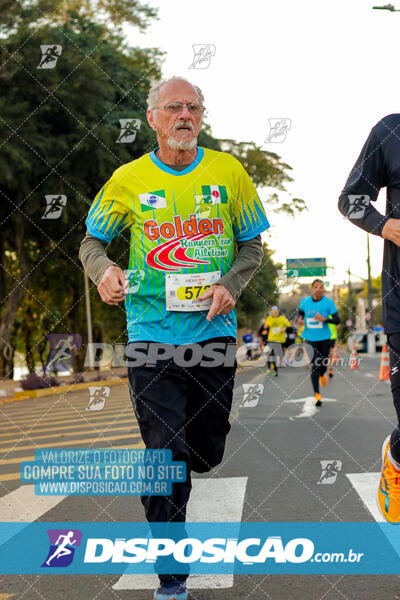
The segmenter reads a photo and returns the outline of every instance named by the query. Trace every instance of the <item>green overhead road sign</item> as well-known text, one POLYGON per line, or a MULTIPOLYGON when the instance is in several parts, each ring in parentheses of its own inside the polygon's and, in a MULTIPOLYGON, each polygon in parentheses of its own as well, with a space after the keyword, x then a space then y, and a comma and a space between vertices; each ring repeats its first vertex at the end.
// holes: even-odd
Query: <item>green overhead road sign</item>
POLYGON ((287 271, 293 271, 297 272, 297 277, 320 276, 326 276, 326 258, 298 258, 294 259, 286 259, 286 267, 287 271))

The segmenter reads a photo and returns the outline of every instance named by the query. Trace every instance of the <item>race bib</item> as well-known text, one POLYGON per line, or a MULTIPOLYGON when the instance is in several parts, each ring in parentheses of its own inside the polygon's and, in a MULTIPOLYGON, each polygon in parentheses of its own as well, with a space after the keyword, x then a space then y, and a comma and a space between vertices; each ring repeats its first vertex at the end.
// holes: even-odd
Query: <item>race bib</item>
POLYGON ((213 272, 185 274, 166 274, 165 280, 166 302, 166 309, 172 311, 195 311, 208 310, 212 302, 212 298, 201 301, 198 297, 221 278, 221 274, 218 270, 213 272))
POLYGON ((306 320, 306 324, 307 328, 311 329, 322 328, 323 326, 323 322, 319 321, 316 320, 311 318, 307 318, 306 320))
POLYGON ((275 334, 280 334, 281 332, 281 328, 279 327, 272 327, 271 329, 271 333, 277 335, 275 334))

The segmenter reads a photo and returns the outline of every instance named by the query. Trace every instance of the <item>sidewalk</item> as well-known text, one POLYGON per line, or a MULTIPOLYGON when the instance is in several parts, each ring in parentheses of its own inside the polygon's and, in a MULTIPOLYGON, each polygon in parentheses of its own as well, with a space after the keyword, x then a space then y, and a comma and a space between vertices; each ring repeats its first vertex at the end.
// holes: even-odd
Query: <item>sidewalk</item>
POLYGON ((62 393, 76 389, 86 388, 92 385, 109 385, 107 382, 121 379, 121 383, 125 383, 123 377, 127 378, 127 370, 124 366, 119 368, 94 370, 82 373, 85 382, 73 384, 74 380, 81 374, 75 373, 65 376, 57 376, 60 385, 50 388, 42 388, 35 390, 23 390, 21 384, 21 380, 3 380, 0 384, 0 405, 7 403, 16 399, 22 399, 44 395, 48 395, 48 390, 52 390, 52 393, 62 393))

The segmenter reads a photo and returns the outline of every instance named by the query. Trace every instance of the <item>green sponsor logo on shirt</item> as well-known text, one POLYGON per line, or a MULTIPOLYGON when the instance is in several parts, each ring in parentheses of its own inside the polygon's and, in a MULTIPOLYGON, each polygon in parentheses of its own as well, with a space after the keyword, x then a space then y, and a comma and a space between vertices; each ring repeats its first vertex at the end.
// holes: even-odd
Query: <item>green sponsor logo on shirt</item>
POLYGON ((141 194, 139 194, 139 198, 141 206, 142 211, 151 210, 158 208, 165 208, 166 206, 165 190, 158 190, 158 191, 141 194))

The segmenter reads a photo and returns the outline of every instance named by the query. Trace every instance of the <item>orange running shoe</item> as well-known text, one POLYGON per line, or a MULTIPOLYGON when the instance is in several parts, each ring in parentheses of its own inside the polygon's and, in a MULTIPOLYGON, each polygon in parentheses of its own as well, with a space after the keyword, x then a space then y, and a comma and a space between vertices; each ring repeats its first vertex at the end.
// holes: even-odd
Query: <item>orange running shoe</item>
POLYGON ((390 523, 400 523, 400 471, 395 468, 389 459, 388 452, 390 448, 390 437, 389 435, 383 443, 382 452, 382 470, 377 495, 377 499, 378 507, 383 517, 390 523))
POLYGON ((319 380, 322 387, 325 387, 327 384, 327 379, 325 373, 324 375, 320 376, 319 380))
POLYGON ((322 404, 322 398, 321 394, 317 393, 315 393, 315 405, 317 406, 321 406, 322 404))

